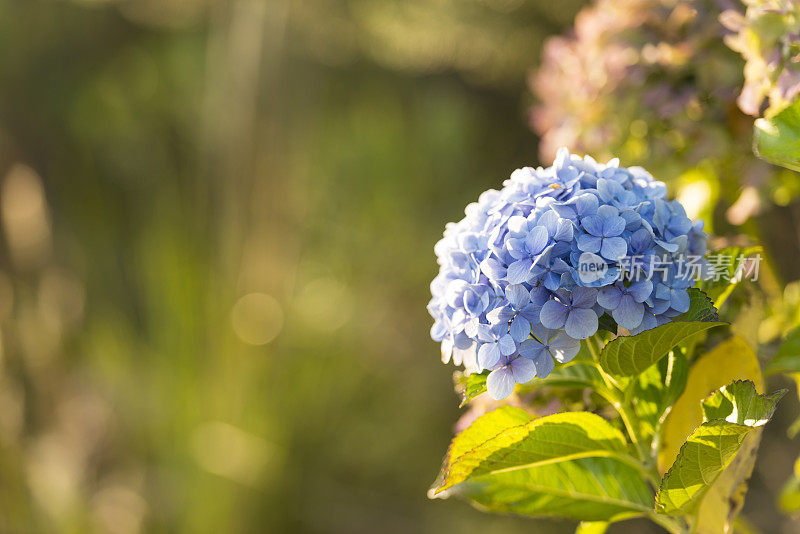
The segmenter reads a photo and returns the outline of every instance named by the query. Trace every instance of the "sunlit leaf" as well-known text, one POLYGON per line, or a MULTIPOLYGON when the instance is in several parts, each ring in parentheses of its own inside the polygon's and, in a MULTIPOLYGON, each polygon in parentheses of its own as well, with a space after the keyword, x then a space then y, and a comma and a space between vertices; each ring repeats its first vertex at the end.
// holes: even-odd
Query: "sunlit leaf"
MULTIPOLYGON (((682 447, 674 463, 664 477, 656 497, 656 509, 661 513, 673 515, 692 514, 696 512, 703 498, 720 476, 731 464, 748 436, 768 422, 774 412, 778 400, 785 394, 785 390, 769 395, 759 395, 753 383, 748 381, 737 381, 717 391, 702 404, 706 420, 689 437, 682 447)), ((726 515, 721 520, 728 520, 726 515)))
POLYGON ((758 359, 754 351, 741 337, 733 336, 719 344, 692 364, 684 391, 674 404, 664 423, 662 430, 662 444, 658 459, 661 472, 674 462, 680 448, 692 431, 703 422, 703 414, 701 402, 711 393, 736 380, 751 380, 758 390, 763 390, 763 380, 758 359))
MULTIPOLYGON (((735 336, 724 341, 698 359, 691 367, 684 392, 678 399, 665 419, 661 429, 662 442, 658 457, 659 470, 663 473, 675 460, 682 445, 693 431, 704 421, 702 402, 713 392, 736 380, 751 380, 759 390, 763 388, 763 380, 757 356, 750 346, 741 337, 735 336)), ((755 456, 746 452, 736 456, 704 497, 695 515, 697 523, 703 533, 722 533, 724 527, 732 521, 742 506, 747 479, 752 470, 755 456)), ((741 450, 753 453, 757 447, 760 436, 756 433, 745 438, 741 450)))
POLYGON ((770 118, 760 118, 755 121, 754 136, 754 151, 760 157, 770 162, 800 172, 800 99, 770 118))
POLYGON ((622 434, 599 416, 584 411, 556 414, 501 429, 513 421, 496 422, 499 415, 481 417, 474 423, 479 429, 467 434, 468 429, 455 439, 440 476, 429 495, 446 497, 454 494, 466 498, 492 511, 517 513, 533 516, 559 516, 591 521, 603 521, 647 513, 652 510, 653 498, 633 458, 628 455, 626 442, 622 434), (475 435, 496 432, 499 428, 501 432, 475 446, 475 435))
POLYGON ((710 299, 703 292, 690 288, 690 309, 684 314, 678 317, 671 322, 633 336, 619 337, 609 342, 601 351, 600 362, 604 369, 611 374, 622 376, 631 376, 639 374, 668 354, 672 349, 691 336, 726 323, 720 322, 716 311, 710 299))
POLYGON ((743 247, 732 246, 708 252, 706 258, 714 267, 714 276, 706 280, 701 281, 698 287, 710 297, 717 308, 724 303, 734 290, 739 286, 741 279, 737 272, 740 260, 763 252, 763 248, 759 246, 743 247), (718 258, 725 258, 724 262, 718 258))
POLYGON ((637 378, 633 400, 636 411, 640 421, 640 428, 643 439, 650 440, 668 413, 672 405, 683 392, 688 376, 689 366, 685 356, 680 351, 674 351, 666 358, 662 358, 657 364, 650 367, 637 378))
POLYGON ((705 421, 723 420, 728 422, 751 427, 760 427, 766 424, 772 416, 778 400, 786 393, 785 389, 769 395, 762 395, 758 394, 753 383, 748 380, 738 380, 720 389, 701 403, 705 421))
POLYGON ((462 372, 456 372, 454 376, 454 380, 457 392, 461 395, 462 400, 459 407, 463 407, 476 397, 487 391, 486 381, 489 373, 478 373, 466 374, 462 372))
POLYGON ((510 428, 528 423, 531 419, 530 415, 522 409, 509 406, 503 406, 480 417, 455 437, 452 441, 446 460, 458 458, 480 444, 510 428))

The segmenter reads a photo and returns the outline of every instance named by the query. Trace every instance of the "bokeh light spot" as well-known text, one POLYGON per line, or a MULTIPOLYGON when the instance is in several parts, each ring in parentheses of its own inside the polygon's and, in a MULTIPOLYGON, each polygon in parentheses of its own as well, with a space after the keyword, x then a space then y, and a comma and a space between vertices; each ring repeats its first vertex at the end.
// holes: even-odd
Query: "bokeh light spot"
POLYGON ((253 345, 263 345, 272 341, 280 332, 283 326, 284 316, 280 303, 273 296, 263 293, 250 293, 240 298, 233 307, 231 314, 231 322, 236 335, 244 342, 253 345))

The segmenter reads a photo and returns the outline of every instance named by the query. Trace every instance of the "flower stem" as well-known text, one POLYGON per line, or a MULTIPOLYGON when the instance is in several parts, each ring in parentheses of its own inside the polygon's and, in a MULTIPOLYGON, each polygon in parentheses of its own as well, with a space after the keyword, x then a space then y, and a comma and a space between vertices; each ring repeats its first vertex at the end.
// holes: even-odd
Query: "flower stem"
POLYGON ((653 464, 651 455, 647 448, 639 438, 639 433, 641 428, 641 424, 638 415, 632 407, 632 397, 634 382, 632 381, 623 389, 620 385, 612 376, 605 372, 599 362, 599 346, 601 342, 595 333, 595 335, 587 339, 587 345, 597 365, 596 366, 601 377, 608 388, 622 394, 622 399, 618 398, 611 403, 620 416, 627 433, 641 460, 648 469, 653 464))

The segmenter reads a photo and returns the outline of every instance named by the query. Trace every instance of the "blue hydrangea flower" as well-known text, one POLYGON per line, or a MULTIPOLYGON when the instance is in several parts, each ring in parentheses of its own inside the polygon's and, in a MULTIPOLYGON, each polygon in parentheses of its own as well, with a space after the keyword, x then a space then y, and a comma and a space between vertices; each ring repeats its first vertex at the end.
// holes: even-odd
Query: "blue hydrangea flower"
POLYGON ((543 326, 550 329, 564 329, 567 335, 576 339, 586 339, 597 331, 598 323, 598 317, 594 309, 597 299, 597 289, 585 287, 576 287, 572 292, 562 289, 556 291, 552 299, 545 303, 540 314, 540 321, 543 326))
POLYGON ((463 220, 446 225, 444 236, 434 247, 440 271, 431 284, 432 298, 427 308, 434 319, 431 336, 441 344, 443 361, 463 365, 468 374, 491 369, 487 383, 490 395, 499 399, 511 394, 515 384, 547 376, 558 362, 566 362, 578 352, 580 341, 596 333, 599 315, 609 314, 616 323, 634 334, 664 323, 689 309, 688 288, 693 282, 675 268, 675 261, 687 255, 704 255, 707 243, 702 221, 690 221, 679 202, 666 200, 666 186, 639 167, 623 168, 616 159, 602 165, 589 157, 581 158, 561 148, 552 167, 516 169, 500 190, 489 190, 480 195, 478 201, 467 206, 463 220), (586 276, 587 261, 593 270, 586 276))
POLYGON ((504 356, 503 361, 494 368, 487 378, 487 389, 490 396, 496 400, 501 400, 509 396, 512 392, 516 383, 526 383, 533 379, 536 375, 536 367, 533 361, 520 355, 516 355, 511 357, 504 356))
POLYGON ((611 205, 604 205, 599 207, 596 215, 587 216, 581 220, 581 225, 586 233, 578 236, 578 249, 583 252, 598 253, 604 258, 611 261, 617 261, 625 257, 628 248, 625 240, 621 236, 626 227, 626 220, 619 215, 619 210, 611 205))
POLYGON ((537 289, 530 291, 521 284, 507 285, 504 292, 505 299, 499 303, 497 307, 486 315, 491 325, 507 324, 509 333, 514 340, 519 343, 527 339, 531 332, 532 325, 537 323, 541 308, 548 297, 537 289))
POLYGON ((680 275, 676 266, 672 265, 662 280, 656 286, 655 293, 655 297, 669 302, 670 307, 676 311, 682 313, 688 311, 690 303, 687 288, 692 286, 693 282, 687 273, 680 275))
POLYGON ((605 310, 610 311, 614 320, 622 327, 631 330, 640 326, 644 316, 645 307, 643 303, 650 297, 653 287, 652 281, 645 279, 633 283, 627 286, 622 282, 618 282, 600 289, 597 296, 597 301, 605 310))
POLYGON ((485 369, 492 368, 500 360, 501 356, 508 356, 513 355, 516 351, 516 344, 513 338, 509 333, 509 326, 501 324, 492 326, 486 324, 479 324, 477 331, 477 337, 480 342, 478 352, 478 362, 481 367, 485 369))
POLYGON ((545 378, 554 370, 555 362, 564 363, 571 361, 580 349, 580 341, 570 337, 564 332, 545 328, 540 325, 533 329, 531 338, 523 342, 519 348, 519 354, 534 361, 537 377, 545 378))
POLYGON ((517 284, 530 281, 531 273, 535 262, 538 258, 545 250, 549 242, 549 238, 547 230, 544 226, 534 226, 531 230, 525 233, 523 237, 513 237, 508 239, 506 243, 509 255, 516 260, 508 266, 506 280, 511 284, 517 284))

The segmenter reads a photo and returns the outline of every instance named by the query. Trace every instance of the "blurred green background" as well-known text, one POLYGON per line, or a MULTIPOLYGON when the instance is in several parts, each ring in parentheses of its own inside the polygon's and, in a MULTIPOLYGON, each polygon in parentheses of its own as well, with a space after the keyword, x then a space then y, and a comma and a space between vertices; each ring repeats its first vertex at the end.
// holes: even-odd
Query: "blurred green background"
MULTIPOLYGON (((520 166, 539 163, 537 138, 528 128, 526 75, 540 60, 542 40, 569 27, 583 1, 460 0, 129 0, 125 1, 5 0, 0 1, 0 341, 0 532, 144 532, 473 533, 570 532, 574 524, 487 516, 459 502, 428 501, 425 494, 437 471, 459 412, 449 369, 440 364, 425 306, 436 269, 432 248, 447 221, 461 218, 464 206, 520 166)), ((780 434, 767 452, 774 477, 755 478, 748 505, 772 531, 796 528, 775 513, 772 500, 797 452, 780 434)), ((623 527, 646 532, 644 522, 623 527)))

